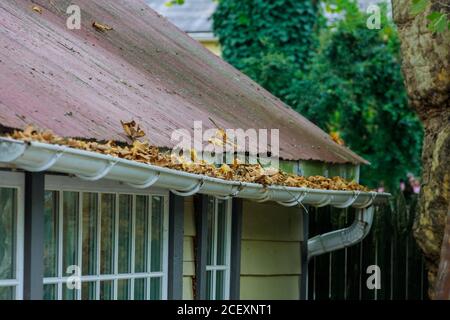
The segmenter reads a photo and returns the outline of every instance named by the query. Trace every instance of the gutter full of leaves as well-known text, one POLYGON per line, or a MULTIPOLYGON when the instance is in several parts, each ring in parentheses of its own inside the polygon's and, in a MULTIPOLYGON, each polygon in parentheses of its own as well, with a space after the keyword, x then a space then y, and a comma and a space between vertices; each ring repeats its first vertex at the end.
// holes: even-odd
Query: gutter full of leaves
MULTIPOLYGON (((48 144, 65 146, 77 149, 94 152, 119 158, 143 163, 221 179, 231 181, 255 183, 265 186, 277 185, 287 187, 306 188, 324 190, 357 191, 369 192, 367 188, 353 181, 348 181, 340 177, 329 178, 321 176, 313 176, 307 177, 291 174, 271 168, 264 168, 258 164, 248 164, 238 163, 237 158, 232 165, 223 164, 219 167, 213 164, 197 159, 195 150, 191 151, 191 161, 187 162, 182 159, 167 152, 161 152, 158 147, 151 145, 148 140, 139 141, 146 135, 135 122, 122 122, 123 129, 132 142, 127 145, 120 145, 113 141, 104 142, 88 141, 72 138, 61 137, 48 130, 40 130, 30 125, 23 130, 16 130, 6 135, 7 138, 29 142, 39 142, 48 144)), ((219 136, 222 131, 218 128, 219 136)))

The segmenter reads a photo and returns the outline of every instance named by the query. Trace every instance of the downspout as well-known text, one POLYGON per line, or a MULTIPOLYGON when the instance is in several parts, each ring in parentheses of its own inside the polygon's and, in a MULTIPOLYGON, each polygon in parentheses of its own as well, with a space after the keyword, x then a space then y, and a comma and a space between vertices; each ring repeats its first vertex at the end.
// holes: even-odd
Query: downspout
POLYGON ((308 240, 308 260, 316 256, 337 250, 352 246, 362 241, 366 237, 370 230, 372 225, 374 212, 374 206, 372 205, 366 208, 358 209, 353 224, 347 228, 337 230, 316 236, 308 240))

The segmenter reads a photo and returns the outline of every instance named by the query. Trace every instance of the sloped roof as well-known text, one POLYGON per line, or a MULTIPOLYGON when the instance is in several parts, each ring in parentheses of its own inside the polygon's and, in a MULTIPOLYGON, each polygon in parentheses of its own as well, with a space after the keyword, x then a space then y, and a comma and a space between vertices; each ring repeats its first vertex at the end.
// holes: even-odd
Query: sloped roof
POLYGON ((69 30, 66 25, 68 1, 26 0, 0 1, 0 125, 12 128, 21 128, 30 123, 53 130, 57 135, 119 141, 125 140, 119 121, 135 119, 148 134, 151 144, 172 148, 171 135, 174 129, 182 128, 192 130, 194 121, 202 120, 205 128, 214 128, 210 118, 223 128, 258 128, 280 129, 280 157, 292 160, 316 160, 340 163, 365 163, 363 159, 346 148, 334 143, 328 135, 247 77, 203 47, 147 6, 143 0, 130 1, 126 0, 82 0, 72 1, 80 6, 82 11, 82 30, 69 30), (110 25, 114 30, 99 33, 92 26, 93 21, 110 25), (32 10, 33 3, 44 9, 41 14, 32 10))
POLYGON ((188 0, 182 5, 175 5, 168 7, 166 4, 169 0, 146 0, 147 4, 156 11, 161 14, 183 31, 193 34, 205 33, 209 33, 212 35, 213 30, 212 23, 212 16, 217 6, 217 2, 212 0, 188 0))

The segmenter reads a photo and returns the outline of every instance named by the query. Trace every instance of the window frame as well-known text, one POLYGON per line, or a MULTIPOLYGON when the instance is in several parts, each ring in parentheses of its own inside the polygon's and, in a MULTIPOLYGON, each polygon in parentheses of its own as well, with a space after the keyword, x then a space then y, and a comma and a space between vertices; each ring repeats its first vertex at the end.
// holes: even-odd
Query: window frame
POLYGON ((216 197, 212 197, 214 202, 213 223, 214 232, 213 233, 213 243, 212 247, 213 253, 212 253, 214 264, 209 264, 206 260, 206 268, 205 281, 208 276, 208 272, 212 272, 211 282, 211 291, 214 296, 205 298, 209 300, 216 300, 216 287, 217 271, 224 271, 224 293, 223 300, 230 300, 231 272, 231 231, 232 223, 231 225, 232 215, 232 201, 219 199, 216 197), (226 234, 225 237, 225 264, 218 265, 217 263, 218 255, 217 257, 218 245, 218 223, 219 205, 219 201, 223 201, 225 205, 226 222, 225 229, 226 234))
POLYGON ((14 259, 15 265, 15 279, 8 279, 0 280, 0 287, 15 287, 14 296, 16 300, 23 300, 23 284, 24 262, 24 198, 25 176, 23 173, 7 171, 0 171, 0 188, 8 188, 16 190, 16 201, 15 232, 15 255, 14 259))
MULTIPOLYGON (((97 217, 101 217, 100 199, 102 194, 115 194, 114 225, 114 273, 105 275, 100 273, 100 262, 96 261, 97 275, 81 275, 80 282, 96 282, 96 300, 100 298, 100 281, 113 281, 113 296, 112 300, 116 300, 118 296, 118 280, 141 279, 161 278, 161 299, 166 300, 168 296, 168 242, 169 194, 168 190, 156 188, 140 189, 129 187, 119 182, 103 180, 92 182, 66 176, 46 175, 45 191, 58 191, 58 240, 57 277, 44 277, 43 285, 52 284, 57 284, 56 299, 61 301, 63 297, 63 286, 70 276, 63 275, 62 233, 63 227, 60 222, 63 215, 63 192, 78 192, 77 250, 77 262, 82 271, 82 251, 83 231, 80 227, 83 223, 83 193, 96 193, 98 202, 97 217), (163 199, 163 233, 162 272, 156 272, 134 273, 135 259, 134 260, 135 251, 136 209, 136 196, 149 196, 148 214, 152 214, 152 197, 157 196, 163 199), (118 274, 118 251, 119 195, 132 195, 132 203, 131 266, 131 273, 118 274)), ((96 219, 96 237, 99 242, 101 219, 96 219)), ((134 281, 130 283, 130 300, 134 300, 134 281)), ((75 290, 75 300, 82 300, 82 290, 75 290)), ((101 247, 97 244, 97 260, 100 253, 101 247)), ((150 293, 148 283, 146 291, 147 299, 150 293)), ((147 257, 147 262, 151 261, 151 257, 147 257)), ((148 226, 151 227, 151 221, 148 226)))

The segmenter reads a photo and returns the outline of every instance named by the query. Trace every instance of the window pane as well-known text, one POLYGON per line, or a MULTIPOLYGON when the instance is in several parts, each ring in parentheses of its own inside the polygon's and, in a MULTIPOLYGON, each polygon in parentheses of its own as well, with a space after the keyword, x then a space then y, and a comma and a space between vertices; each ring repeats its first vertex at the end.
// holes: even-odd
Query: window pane
POLYGON ((14 300, 15 298, 15 287, 0 287, 0 300, 14 300))
MULTIPOLYGON (((65 274, 68 267, 73 265, 77 265, 77 251, 78 229, 78 192, 63 192, 63 270, 63 274, 65 274)), ((68 293, 68 297, 72 297, 72 293, 68 293)))
POLYGON ((146 279, 140 278, 134 280, 134 300, 146 300, 146 287, 147 283, 146 279))
MULTIPOLYGON (((15 223, 16 211, 16 190, 8 188, 0 188, 0 279, 15 279, 15 223)), ((4 288, 2 292, 9 292, 9 288, 4 288)), ((7 293, 3 294, 7 297, 7 293)))
POLYGON ((62 299, 65 300, 76 300, 77 298, 77 292, 78 290, 74 287, 75 288, 70 288, 68 287, 66 282, 63 282, 62 285, 62 299))
POLYGON ((214 198, 212 197, 208 197, 207 219, 207 223, 208 227, 207 236, 208 241, 207 242, 207 264, 209 265, 213 265, 215 264, 214 257, 214 234, 215 230, 214 225, 214 213, 215 209, 214 198))
POLYGON ((131 272, 131 247, 132 215, 132 196, 128 195, 119 195, 119 240, 118 263, 118 273, 127 273, 131 272))
POLYGON ((162 278, 151 278, 150 281, 150 300, 161 300, 162 298, 162 290, 161 286, 162 278))
POLYGON ((56 277, 58 274, 58 237, 59 229, 58 231, 59 199, 59 193, 56 191, 45 191, 44 228, 44 277, 56 277))
POLYGON ((131 280, 118 280, 118 286, 117 299, 120 300, 129 300, 130 298, 130 292, 131 280))
POLYGON ((57 298, 57 285, 55 284, 46 284, 43 289, 44 293, 43 294, 44 296, 44 300, 56 300, 57 298))
POLYGON ((164 215, 163 208, 164 206, 162 197, 152 197, 152 214, 151 249, 151 272, 158 272, 162 271, 163 253, 163 219, 164 215))
POLYGON ((136 205, 135 238, 135 272, 146 272, 147 270, 146 265, 147 267, 148 237, 148 196, 136 196, 136 205))
POLYGON ((82 289, 82 300, 95 300, 96 298, 96 283, 94 282, 84 282, 83 281, 81 291, 82 289))
POLYGON ((227 263, 226 259, 227 245, 227 241, 226 237, 227 233, 227 221, 226 202, 222 200, 218 200, 217 224, 217 260, 216 265, 226 265, 227 263))
POLYGON ((101 282, 100 283, 100 300, 113 300, 113 281, 103 281, 101 282))
POLYGON ((216 293, 215 300, 223 300, 225 296, 224 297, 225 287, 225 271, 216 271, 216 293))
POLYGON ((206 299, 209 300, 213 300, 214 298, 212 284, 213 271, 207 271, 206 280, 206 299))
POLYGON ((93 275, 97 274, 96 266, 97 266, 96 259, 97 261, 97 243, 96 239, 97 229, 97 222, 98 200, 98 194, 94 193, 83 193, 83 214, 82 237, 82 275, 93 275))
POLYGON ((101 274, 113 274, 114 246, 115 248, 114 240, 115 218, 114 220, 115 212, 115 194, 102 194, 101 197, 101 262, 100 260, 101 268, 101 274))

